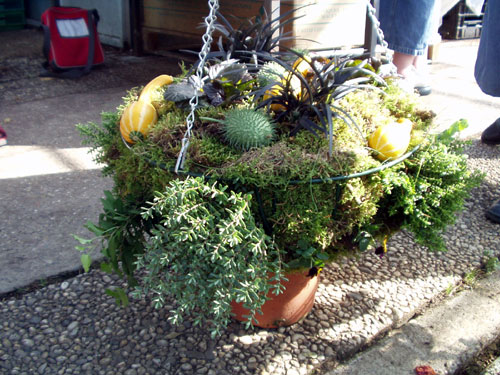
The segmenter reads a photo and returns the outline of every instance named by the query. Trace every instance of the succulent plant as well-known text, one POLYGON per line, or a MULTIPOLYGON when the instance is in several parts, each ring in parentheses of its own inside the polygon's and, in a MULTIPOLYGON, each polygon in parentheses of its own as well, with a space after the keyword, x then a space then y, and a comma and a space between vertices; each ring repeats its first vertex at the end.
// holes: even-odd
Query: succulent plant
POLYGON ((247 150, 254 147, 261 147, 269 145, 273 139, 275 134, 275 128, 273 123, 268 115, 260 111, 256 111, 252 109, 232 109, 226 113, 225 119, 222 123, 224 124, 224 136, 231 146, 244 150, 247 150))

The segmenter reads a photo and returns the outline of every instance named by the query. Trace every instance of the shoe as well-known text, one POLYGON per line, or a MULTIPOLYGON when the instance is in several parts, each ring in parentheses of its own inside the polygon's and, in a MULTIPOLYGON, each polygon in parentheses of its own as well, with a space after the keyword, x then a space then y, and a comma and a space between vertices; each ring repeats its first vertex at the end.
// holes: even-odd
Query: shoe
POLYGON ((492 145, 496 145, 500 144, 500 119, 499 117, 496 121, 483 131, 482 135, 481 136, 481 141, 486 144, 492 145))
POLYGON ((7 135, 4 129, 0 126, 0 146, 3 146, 7 144, 7 135))
POLYGON ((432 89, 428 81, 428 77, 415 69, 413 66, 412 66, 405 70, 405 74, 398 84, 404 91, 412 93, 417 92, 420 96, 424 96, 428 95, 432 93, 432 89))
POLYGON ((430 85, 428 76, 424 71, 418 70, 412 66, 410 72, 410 76, 413 81, 415 91, 421 96, 425 96, 431 94, 432 90, 430 85))
POLYGON ((415 89, 419 94, 420 96, 424 96, 428 95, 432 93, 432 89, 430 85, 421 83, 422 84, 415 85, 415 89))
POLYGON ((490 208, 486 213, 486 217, 490 220, 495 223, 499 223, 500 225, 500 200, 497 200, 490 208))

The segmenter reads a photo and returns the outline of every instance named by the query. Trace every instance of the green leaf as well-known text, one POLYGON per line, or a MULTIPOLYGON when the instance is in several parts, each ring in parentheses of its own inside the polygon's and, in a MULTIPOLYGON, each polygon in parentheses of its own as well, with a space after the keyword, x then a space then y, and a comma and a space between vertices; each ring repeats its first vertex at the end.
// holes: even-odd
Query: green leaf
POLYGON ((327 253, 323 252, 316 254, 316 257, 321 260, 325 261, 329 260, 329 257, 327 253))
POLYGON ((115 200, 111 192, 109 191, 104 191, 105 196, 106 197, 101 199, 102 204, 105 211, 112 211, 114 210, 114 206, 113 204, 115 200))
POLYGON ((102 228, 96 226, 93 222, 89 221, 87 221, 87 223, 83 226, 86 228, 97 236, 102 236, 104 232, 102 228))
POLYGON ((194 86, 190 83, 185 81, 180 83, 167 86, 164 92, 164 99, 167 101, 179 102, 181 101, 188 100, 193 97, 195 90, 194 86))
POLYGON ((438 139, 443 142, 447 143, 453 139, 454 135, 467 128, 468 127, 468 123, 466 119, 460 119, 454 123, 447 129, 438 135, 438 139))
POLYGON ((113 273, 113 269, 111 264, 106 262, 104 262, 100 264, 100 269, 104 272, 109 273, 107 274, 111 274, 113 273))
POLYGON ((92 239, 86 239, 78 236, 74 234, 72 234, 73 238, 80 243, 80 244, 85 245, 92 243, 92 239))
POLYGON ((110 296, 115 298, 115 303, 119 306, 127 307, 129 303, 129 300, 127 295, 125 291, 121 288, 115 288, 114 290, 112 289, 106 289, 104 292, 110 296))
POLYGON ((80 258, 82 266, 83 266, 85 272, 89 272, 91 264, 91 256, 88 254, 82 254, 80 258))

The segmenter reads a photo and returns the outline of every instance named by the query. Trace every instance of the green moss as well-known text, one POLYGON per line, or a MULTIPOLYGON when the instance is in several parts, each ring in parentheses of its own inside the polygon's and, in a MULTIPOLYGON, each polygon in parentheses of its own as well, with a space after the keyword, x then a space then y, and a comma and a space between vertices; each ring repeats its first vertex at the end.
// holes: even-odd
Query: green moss
POLYGON ((189 162, 195 169, 200 167, 207 169, 212 167, 217 168, 225 163, 236 161, 241 156, 242 152, 234 149, 234 148, 224 144, 221 144, 220 140, 215 137, 207 134, 206 136, 193 138, 190 145, 189 162))

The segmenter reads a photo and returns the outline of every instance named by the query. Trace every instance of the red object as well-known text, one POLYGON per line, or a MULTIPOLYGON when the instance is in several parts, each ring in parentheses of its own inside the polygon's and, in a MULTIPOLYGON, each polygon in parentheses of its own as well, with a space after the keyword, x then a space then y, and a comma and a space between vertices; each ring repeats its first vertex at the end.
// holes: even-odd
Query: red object
POLYGON ((437 374, 433 369, 432 367, 425 365, 423 366, 417 366, 415 369, 415 371, 416 375, 437 375, 437 374))
POLYGON ((0 126, 0 146, 3 146, 7 144, 7 134, 4 129, 0 126))
MULTIPOLYGON (((277 296, 271 293, 267 296, 272 299, 265 302, 262 308, 263 316, 257 313, 256 316, 258 323, 253 325, 264 328, 276 328, 282 326, 289 326, 299 321, 309 313, 313 306, 316 292, 319 282, 319 275, 313 276, 308 276, 308 271, 290 273, 285 275, 288 281, 282 283, 286 288, 282 293, 277 296)), ((243 308, 242 303, 232 302, 232 310, 235 315, 235 319, 241 321, 247 321, 243 316, 248 314, 248 310, 243 308)))
POLYGON ((50 66, 59 69, 82 68, 89 66, 100 64, 104 62, 104 55, 97 31, 97 24, 99 17, 96 10, 90 10, 74 7, 49 7, 42 15, 41 20, 45 31, 44 52, 50 66))

